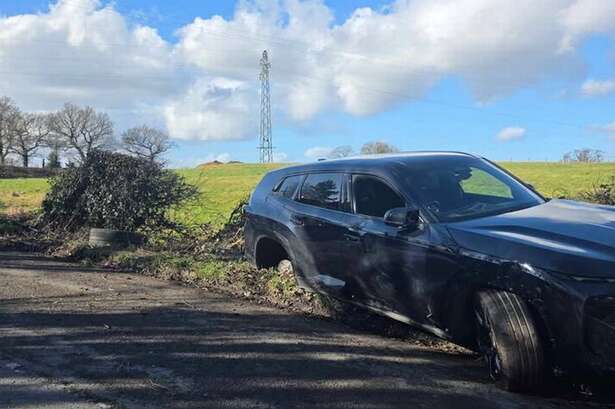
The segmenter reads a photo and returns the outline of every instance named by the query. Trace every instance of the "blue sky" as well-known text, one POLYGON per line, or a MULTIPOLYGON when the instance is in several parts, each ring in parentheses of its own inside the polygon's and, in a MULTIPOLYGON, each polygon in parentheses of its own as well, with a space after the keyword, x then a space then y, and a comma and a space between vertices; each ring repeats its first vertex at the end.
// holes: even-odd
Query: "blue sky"
POLYGON ((204 1, 120 0, 110 3, 91 0, 65 0, 55 12, 49 10, 49 1, 23 0, 0 3, 0 24, 18 15, 36 15, 41 21, 19 22, 33 34, 29 37, 12 26, 14 33, 1 47, 12 47, 5 58, 5 77, 0 79, 0 93, 10 95, 27 110, 49 110, 69 99, 109 112, 116 123, 116 131, 144 122, 167 128, 178 144, 169 157, 172 166, 190 166, 216 158, 255 162, 257 157, 258 57, 262 47, 272 48, 273 125, 274 144, 280 160, 308 161, 339 145, 352 145, 357 151, 365 141, 384 140, 404 150, 462 150, 499 160, 558 160, 567 151, 584 147, 600 149, 615 161, 615 8, 606 0, 598 7, 583 0, 562 0, 560 9, 528 11, 532 15, 508 17, 506 7, 484 9, 481 0, 441 1, 448 9, 420 0, 411 4, 376 1, 309 1, 302 7, 299 1, 263 2, 204 1), (17 53, 18 47, 41 46, 50 35, 56 40, 28 55, 28 79, 20 63, 26 58, 17 53), (52 45, 76 60, 74 65, 57 64, 46 52, 52 45), (125 83, 114 93, 106 81, 119 77, 125 83), (457 3, 476 14, 464 14, 453 9, 457 3), (154 30, 144 41, 139 26, 154 30), (88 22, 76 28, 67 17, 88 22), (490 28, 482 32, 475 15, 483 16, 479 22, 490 28), (543 29, 532 33, 537 22, 544 23, 543 29), (559 13, 568 16, 560 22, 553 22, 559 13), (134 69, 132 74, 120 70, 127 66, 134 69), (451 23, 459 32, 448 32, 451 23), (358 13, 357 7, 371 8, 358 13), (204 23, 194 23, 198 16, 204 23))

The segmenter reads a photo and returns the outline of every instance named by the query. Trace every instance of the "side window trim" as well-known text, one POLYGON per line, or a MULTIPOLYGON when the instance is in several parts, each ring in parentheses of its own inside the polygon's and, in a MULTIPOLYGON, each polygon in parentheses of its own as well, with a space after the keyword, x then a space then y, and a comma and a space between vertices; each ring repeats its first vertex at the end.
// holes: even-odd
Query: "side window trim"
POLYGON ((401 198, 404 202, 407 208, 411 202, 412 203, 406 195, 402 194, 400 190, 393 184, 386 179, 379 176, 367 173, 354 173, 349 174, 350 204, 350 212, 353 214, 358 216, 372 219, 383 220, 383 217, 367 215, 361 213, 357 213, 356 202, 356 198, 354 194, 354 181, 355 177, 367 177, 372 178, 377 180, 385 185, 401 198))
POLYGON ((307 177, 307 173, 300 173, 302 174, 297 174, 294 176, 299 176, 300 180, 296 189, 293 195, 290 199, 291 200, 297 202, 299 202, 299 196, 304 183, 307 177))
POLYGON ((344 172, 342 176, 342 195, 341 210, 346 213, 353 213, 352 208, 351 186, 352 182, 352 178, 351 174, 344 172))

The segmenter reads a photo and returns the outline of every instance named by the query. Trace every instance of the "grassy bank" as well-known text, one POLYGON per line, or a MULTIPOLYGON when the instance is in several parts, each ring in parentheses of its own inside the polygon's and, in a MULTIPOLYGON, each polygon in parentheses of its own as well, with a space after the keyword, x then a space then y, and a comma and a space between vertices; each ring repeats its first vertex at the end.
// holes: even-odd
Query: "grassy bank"
MULTIPOLYGON (((180 169, 176 171, 182 175, 191 183, 199 187, 201 196, 199 200, 175 212, 174 219, 192 224, 210 223, 216 227, 221 227, 228 217, 231 211, 242 198, 246 197, 266 172, 285 165, 277 164, 266 165, 254 164, 213 164, 191 169, 180 169)), ((575 198, 595 185, 615 175, 615 163, 593 164, 575 164, 528 162, 502 162, 501 165, 523 180, 532 184, 547 197, 563 197, 575 198)), ((38 209, 48 187, 47 179, 0 179, 0 211, 11 214, 38 209)))

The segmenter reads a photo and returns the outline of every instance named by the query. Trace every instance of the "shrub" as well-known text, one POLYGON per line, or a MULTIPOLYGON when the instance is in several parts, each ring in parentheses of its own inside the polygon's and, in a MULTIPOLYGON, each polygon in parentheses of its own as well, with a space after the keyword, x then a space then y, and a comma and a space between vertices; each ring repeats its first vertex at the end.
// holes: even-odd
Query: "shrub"
POLYGON ((594 187, 591 191, 580 194, 582 199, 590 202, 607 205, 615 205, 615 175, 608 182, 602 183, 594 187))
POLYGON ((84 226, 133 231, 144 226, 169 226, 167 215, 168 209, 197 196, 197 188, 187 184, 182 177, 171 171, 163 169, 160 164, 118 153, 96 150, 91 152, 80 167, 71 166, 52 180, 50 190, 43 202, 43 220, 52 224, 72 229, 84 226))

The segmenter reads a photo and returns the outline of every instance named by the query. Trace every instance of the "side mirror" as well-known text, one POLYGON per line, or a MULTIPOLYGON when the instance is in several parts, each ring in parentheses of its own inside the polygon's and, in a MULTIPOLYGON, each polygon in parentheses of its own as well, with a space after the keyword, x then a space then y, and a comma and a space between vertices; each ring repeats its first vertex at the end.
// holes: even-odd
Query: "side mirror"
POLYGON ((418 209, 412 208, 393 208, 385 213, 384 218, 384 222, 388 225, 409 230, 415 230, 418 228, 420 221, 420 214, 418 209))

